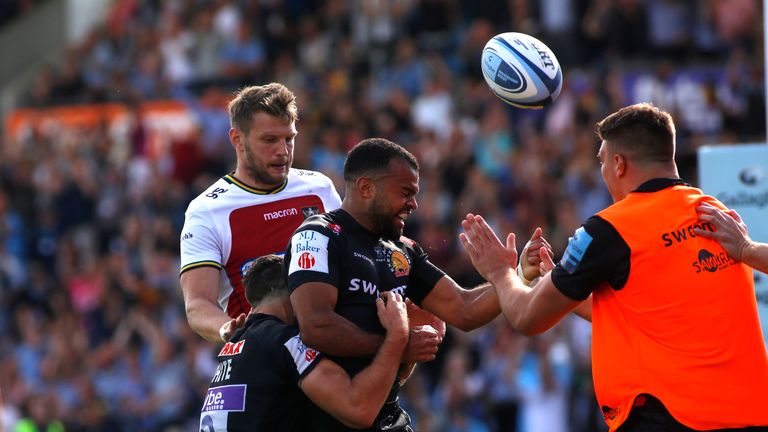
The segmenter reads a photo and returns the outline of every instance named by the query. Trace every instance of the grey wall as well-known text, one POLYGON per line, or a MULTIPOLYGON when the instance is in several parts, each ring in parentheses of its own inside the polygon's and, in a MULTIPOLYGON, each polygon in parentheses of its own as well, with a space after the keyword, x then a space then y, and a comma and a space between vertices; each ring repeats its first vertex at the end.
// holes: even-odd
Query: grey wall
MULTIPOLYGON (((65 31, 66 27, 65 0, 49 0, 0 29, 0 116, 4 119, 8 111, 13 108, 21 92, 30 85, 40 67, 60 56, 66 44, 65 31)), ((4 126, 0 122, 0 129, 4 126)))

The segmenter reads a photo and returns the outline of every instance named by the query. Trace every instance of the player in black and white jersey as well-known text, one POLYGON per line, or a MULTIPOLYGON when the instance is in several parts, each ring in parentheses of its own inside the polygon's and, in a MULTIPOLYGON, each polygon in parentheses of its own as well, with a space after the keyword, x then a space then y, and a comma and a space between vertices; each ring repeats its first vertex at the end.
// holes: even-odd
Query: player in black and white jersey
MULTIPOLYGON (((344 168, 346 192, 341 209, 307 219, 292 237, 286 256, 289 290, 304 341, 326 353, 352 374, 369 364, 381 343, 383 331, 376 318, 375 302, 379 293, 389 291, 400 293, 447 323, 465 331, 484 325, 500 313, 499 302, 489 283, 467 291, 429 261, 426 254, 414 241, 401 235, 407 216, 417 208, 416 197, 418 190, 418 163, 410 153, 399 145, 383 139, 375 138, 362 141, 349 152, 344 168)), ((394 385, 389 400, 372 430, 406 430, 407 417, 396 404, 398 386, 394 385)), ((425 343, 425 338, 418 329, 412 331, 409 346, 403 359, 406 364, 433 358, 438 346, 425 343)), ((313 427, 315 431, 345 430, 343 426, 318 410, 311 413, 313 427)))
POLYGON ((292 233, 307 216, 338 208, 341 200, 330 179, 321 173, 291 168, 296 134, 297 109, 293 93, 281 84, 273 83, 243 88, 229 104, 231 127, 229 137, 236 152, 237 164, 235 171, 222 177, 189 204, 181 237, 181 285, 184 296, 187 318, 192 329, 205 338, 214 342, 226 341, 234 328, 241 326, 250 308, 243 294, 242 277, 256 258, 269 254, 282 254, 292 233))
POLYGON ((243 431, 277 431, 286 432, 315 430, 306 413, 308 398, 347 426, 358 428, 369 427, 385 401, 390 384, 395 378, 400 360, 408 339, 408 322, 405 305, 398 294, 386 294, 386 305, 382 298, 376 300, 377 314, 387 336, 371 365, 351 378, 340 366, 304 344, 298 332, 287 290, 282 259, 274 254, 256 260, 246 277, 245 286, 247 299, 253 306, 245 324, 222 349, 218 356, 219 364, 206 394, 200 416, 200 432, 243 431))

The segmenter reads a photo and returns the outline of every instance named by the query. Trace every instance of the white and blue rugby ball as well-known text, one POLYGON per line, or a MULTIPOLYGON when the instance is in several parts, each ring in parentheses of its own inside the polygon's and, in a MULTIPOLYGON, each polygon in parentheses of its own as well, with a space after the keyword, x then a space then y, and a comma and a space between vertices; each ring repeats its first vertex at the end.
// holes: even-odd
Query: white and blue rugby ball
POLYGON ((545 44, 533 37, 522 33, 508 32, 497 35, 488 41, 482 52, 481 65, 484 78, 493 93, 503 101, 515 107, 534 109, 542 108, 555 100, 561 92, 563 81, 562 71, 559 63, 553 52, 545 44))

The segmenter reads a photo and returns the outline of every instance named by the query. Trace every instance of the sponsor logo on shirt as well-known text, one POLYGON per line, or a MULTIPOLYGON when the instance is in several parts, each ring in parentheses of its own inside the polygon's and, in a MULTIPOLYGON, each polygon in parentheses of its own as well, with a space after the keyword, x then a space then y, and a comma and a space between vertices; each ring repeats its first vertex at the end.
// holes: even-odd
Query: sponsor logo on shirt
POLYGON ((374 247, 374 252, 376 256, 375 259, 378 262, 385 262, 387 259, 387 249, 380 245, 378 245, 374 247))
POLYGON ((603 415, 606 420, 612 420, 619 416, 620 415, 622 410, 619 408, 613 408, 606 405, 603 405, 601 408, 603 415))
MULTIPOLYGON (((354 292, 361 291, 364 293, 377 297, 379 296, 379 291, 376 284, 372 282, 363 279, 357 278, 352 278, 348 287, 348 290, 354 292)), ((400 285, 389 290, 393 293, 399 294, 404 296, 405 288, 406 290, 407 285, 400 285)))
POLYGON ((252 266, 256 259, 256 258, 248 260, 240 267, 241 277, 243 277, 244 278, 252 266))
POLYGON ((307 349, 305 353, 305 359, 306 361, 311 363, 317 356, 318 352, 315 350, 311 348, 307 347, 307 349))
POLYGON ((378 290, 376 284, 372 282, 367 281, 363 279, 355 278, 350 280, 349 291, 359 291, 362 289, 363 292, 373 295, 378 296, 378 290))
POLYGON ((268 221, 278 219, 285 217, 298 215, 298 210, 295 208, 288 208, 286 209, 279 210, 272 212, 266 213, 265 212, 263 216, 265 221, 268 221))
POLYGON ((407 276, 409 274, 410 266, 410 262, 405 254, 398 250, 389 250, 389 258, 388 267, 395 275, 397 277, 407 276))
POLYGON ((329 273, 328 266, 328 244, 329 238, 325 235, 319 232, 311 230, 306 230, 295 233, 291 239, 291 259, 288 271, 289 275, 297 271, 308 270, 325 273, 329 273))
POLYGON ((300 335, 296 335, 284 343, 284 345, 292 357, 298 373, 301 374, 311 365, 318 356, 319 352, 305 345, 301 339, 300 335))
POLYGON ((319 213, 319 208, 316 206, 312 206, 308 207, 303 207, 301 208, 302 214, 304 218, 305 219, 311 216, 319 213))
POLYGON ((587 249, 594 238, 582 227, 580 227, 569 240, 568 245, 559 264, 570 274, 572 274, 583 258, 587 249))
POLYGON ((311 269, 315 265, 316 261, 313 255, 308 252, 304 252, 299 256, 298 263, 299 267, 305 270, 311 269))
POLYGON ((200 425, 200 431, 203 432, 215 432, 215 430, 214 419, 209 415, 203 415, 200 425))
POLYGON ((359 258, 360 258, 368 262, 373 265, 375 265, 372 259, 367 256, 357 252, 353 252, 353 256, 359 258))
POLYGON ((702 249, 698 252, 698 256, 696 260, 692 262, 692 266, 697 274, 703 271, 712 273, 729 267, 735 262, 726 252, 721 252, 718 254, 714 254, 706 249, 702 249))
POLYGON ((709 231, 714 232, 715 230, 713 225, 707 222, 703 222, 701 223, 695 223, 683 228, 668 232, 663 234, 661 237, 665 247, 671 246, 677 243, 681 243, 688 240, 698 237, 694 231, 694 228, 698 228, 709 231))
POLYGON ((182 237, 182 240, 188 240, 193 238, 193 233, 189 232, 191 233, 184 233, 182 237))
POLYGON ((340 225, 334 223, 330 223, 326 226, 335 234, 338 235, 341 233, 342 229, 340 225))
POLYGON ((243 384, 237 385, 230 385, 210 388, 206 395, 201 412, 220 411, 236 411, 241 412, 245 410, 245 398, 247 385, 243 384))
POLYGON ((231 342, 227 342, 222 348, 218 356, 227 356, 236 355, 241 353, 245 342, 245 339, 235 343, 231 342))
POLYGON ((220 195, 227 192, 228 190, 229 189, 220 188, 216 188, 204 196, 215 199, 220 195))
MULTIPOLYGON (((245 277, 248 272, 251 268, 254 263, 258 258, 259 257, 255 258, 252 258, 247 260, 241 265, 240 269, 241 277, 245 277)), ((282 257, 285 253, 285 251, 277 251, 272 253, 273 254, 282 257)))

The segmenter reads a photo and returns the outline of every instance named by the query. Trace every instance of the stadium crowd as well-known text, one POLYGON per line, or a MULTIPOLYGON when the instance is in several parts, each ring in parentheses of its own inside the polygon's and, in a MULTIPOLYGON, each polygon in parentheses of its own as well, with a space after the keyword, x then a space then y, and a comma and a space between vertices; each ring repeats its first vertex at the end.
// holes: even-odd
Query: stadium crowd
MULTIPOLYGON (((46 108, 62 105, 116 102, 134 108, 149 98, 185 101, 198 120, 198 133, 174 141, 161 157, 148 151, 147 134, 140 116, 124 131, 103 124, 95 128, 64 132, 53 127, 33 128, 2 138, 0 162, 0 386, 3 403, 0 420, 10 431, 192 430, 197 425, 202 398, 215 368, 216 347, 192 332, 186 322, 178 279, 179 234, 188 202, 232 166, 234 154, 227 139, 228 117, 224 107, 229 93, 244 85, 280 81, 297 93, 300 114, 294 166, 323 171, 342 189, 341 168, 347 149, 365 137, 380 136, 399 142, 416 155, 422 165, 418 211, 409 218, 405 234, 421 242, 432 261, 465 286, 481 282, 458 243, 459 222, 468 211, 484 215, 499 233, 514 232, 525 238, 540 225, 559 258, 574 228, 610 202, 597 167, 594 122, 623 105, 648 100, 674 114, 678 127, 678 161, 683 179, 695 183, 695 151, 701 144, 762 140, 765 134, 760 6, 756 0, 507 0, 304 1, 300 0, 120 0, 112 2, 104 23, 65 53, 63 61, 41 72, 18 107, 46 108), (553 49, 564 68, 565 84, 558 101, 546 110, 526 111, 508 107, 490 93, 479 70, 480 51, 491 35, 512 30, 536 35, 553 49)), ((421 365, 403 390, 402 400, 420 431, 593 431, 605 426, 591 388, 589 323, 572 318, 534 339, 517 335, 502 318, 472 333, 449 332, 436 361, 421 365)))

